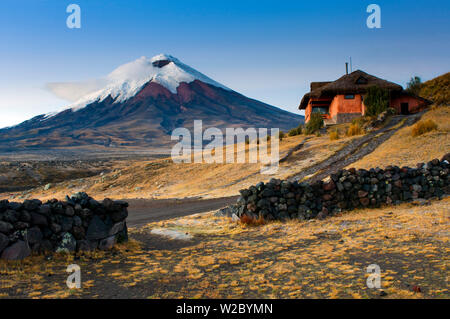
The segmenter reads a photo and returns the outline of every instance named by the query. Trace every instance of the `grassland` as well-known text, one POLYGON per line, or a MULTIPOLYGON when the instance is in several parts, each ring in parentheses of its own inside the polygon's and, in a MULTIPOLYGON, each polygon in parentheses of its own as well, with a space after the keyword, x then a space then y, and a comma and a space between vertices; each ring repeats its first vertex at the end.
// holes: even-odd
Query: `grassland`
MULTIPOLYGON (((262 181, 268 181, 273 175, 261 174, 261 163, 253 164, 249 163, 237 164, 173 163, 170 158, 147 161, 140 160, 114 163, 110 166, 109 171, 103 174, 85 178, 69 180, 56 184, 46 191, 42 186, 28 191, 26 197, 43 199, 58 198, 63 199, 65 195, 74 193, 78 191, 84 191, 94 197, 127 198, 168 198, 201 197, 208 198, 238 195, 238 190, 252 185, 262 181)), ((327 135, 319 137, 300 135, 302 136, 286 137, 280 143, 280 159, 301 143, 305 142, 301 148, 295 151, 281 163, 276 177, 285 178, 315 163, 323 160, 337 152, 355 137, 346 137, 332 142, 327 135)), ((245 151, 248 157, 249 145, 245 145, 245 151)), ((2 198, 9 198, 10 194, 3 194, 2 198)), ((21 196, 17 192, 15 196, 21 196)))

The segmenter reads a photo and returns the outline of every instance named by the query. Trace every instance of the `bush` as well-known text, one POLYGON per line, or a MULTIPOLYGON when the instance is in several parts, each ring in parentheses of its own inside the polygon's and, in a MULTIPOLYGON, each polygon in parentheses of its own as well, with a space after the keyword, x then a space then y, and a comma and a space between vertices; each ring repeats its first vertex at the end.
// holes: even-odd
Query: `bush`
POLYGON ((301 123, 299 126, 290 130, 288 134, 290 136, 294 136, 301 135, 303 132, 304 127, 301 123))
POLYGON ((381 113, 388 109, 389 105, 389 91, 376 86, 368 88, 366 96, 364 98, 364 104, 366 108, 365 115, 370 116, 377 116, 381 113))
POLYGON ((339 133, 337 129, 336 129, 332 131, 331 131, 329 135, 330 136, 330 140, 338 140, 340 138, 339 133))
POLYGON ((407 89, 405 90, 413 94, 418 95, 420 94, 420 91, 422 86, 422 82, 420 77, 416 76, 414 78, 413 76, 407 84, 407 89))
POLYGON ((305 134, 310 135, 308 134, 312 134, 319 130, 324 126, 324 122, 322 116, 322 114, 318 113, 312 113, 308 122, 305 127, 305 134))
POLYGON ((415 137, 426 133, 435 130, 437 130, 438 126, 433 120, 429 119, 430 120, 424 120, 420 121, 413 126, 412 131, 412 136, 415 137))
POLYGON ((280 141, 282 141, 286 134, 282 131, 279 131, 278 137, 280 141))
POLYGON ((240 223, 244 225, 253 226, 257 226, 266 224, 267 222, 262 216, 256 217, 258 218, 251 217, 246 214, 243 214, 240 218, 240 223))
POLYGON ((364 130, 363 132, 362 126, 358 123, 352 123, 348 129, 346 133, 347 136, 352 136, 359 135, 363 134, 364 130))

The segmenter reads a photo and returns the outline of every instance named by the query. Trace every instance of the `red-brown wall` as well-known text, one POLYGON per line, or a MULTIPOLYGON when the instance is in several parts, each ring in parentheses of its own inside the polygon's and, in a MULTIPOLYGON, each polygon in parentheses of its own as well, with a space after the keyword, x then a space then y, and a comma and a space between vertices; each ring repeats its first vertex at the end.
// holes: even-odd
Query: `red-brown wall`
POLYGON ((396 110, 398 114, 401 114, 401 104, 404 103, 408 103, 408 109, 410 113, 415 113, 420 111, 424 109, 427 105, 428 104, 424 101, 415 97, 411 96, 405 94, 398 97, 393 98, 390 102, 390 106, 396 110))

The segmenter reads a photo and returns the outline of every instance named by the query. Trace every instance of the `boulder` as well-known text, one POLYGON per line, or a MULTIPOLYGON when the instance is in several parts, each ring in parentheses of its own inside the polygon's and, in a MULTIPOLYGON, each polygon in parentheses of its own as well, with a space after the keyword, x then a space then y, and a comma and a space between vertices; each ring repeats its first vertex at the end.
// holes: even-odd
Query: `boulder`
POLYGON ((6 234, 10 234, 14 229, 13 225, 7 222, 1 221, 0 222, 0 233, 6 234))
POLYGON ((5 234, 0 233, 0 253, 7 247, 9 243, 9 239, 8 236, 4 235, 5 234))
POLYGON ((30 256, 31 252, 30 248, 26 242, 22 240, 18 240, 18 241, 3 250, 1 257, 2 259, 11 260, 21 260, 29 256, 30 256))
POLYGON ((109 234, 109 229, 107 225, 101 220, 99 216, 95 215, 92 219, 87 230, 87 232, 86 236, 88 240, 97 240, 106 238, 109 234))
POLYGON ((98 247, 98 249, 103 250, 109 250, 113 248, 115 243, 115 236, 111 236, 104 239, 100 240, 98 247))

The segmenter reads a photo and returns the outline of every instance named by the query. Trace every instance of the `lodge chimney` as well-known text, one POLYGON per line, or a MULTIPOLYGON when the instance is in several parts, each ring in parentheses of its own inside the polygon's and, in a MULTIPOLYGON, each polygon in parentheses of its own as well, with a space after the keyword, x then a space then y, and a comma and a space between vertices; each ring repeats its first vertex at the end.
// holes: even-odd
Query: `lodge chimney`
POLYGON ((345 63, 346 67, 346 75, 348 75, 348 62, 345 63))

